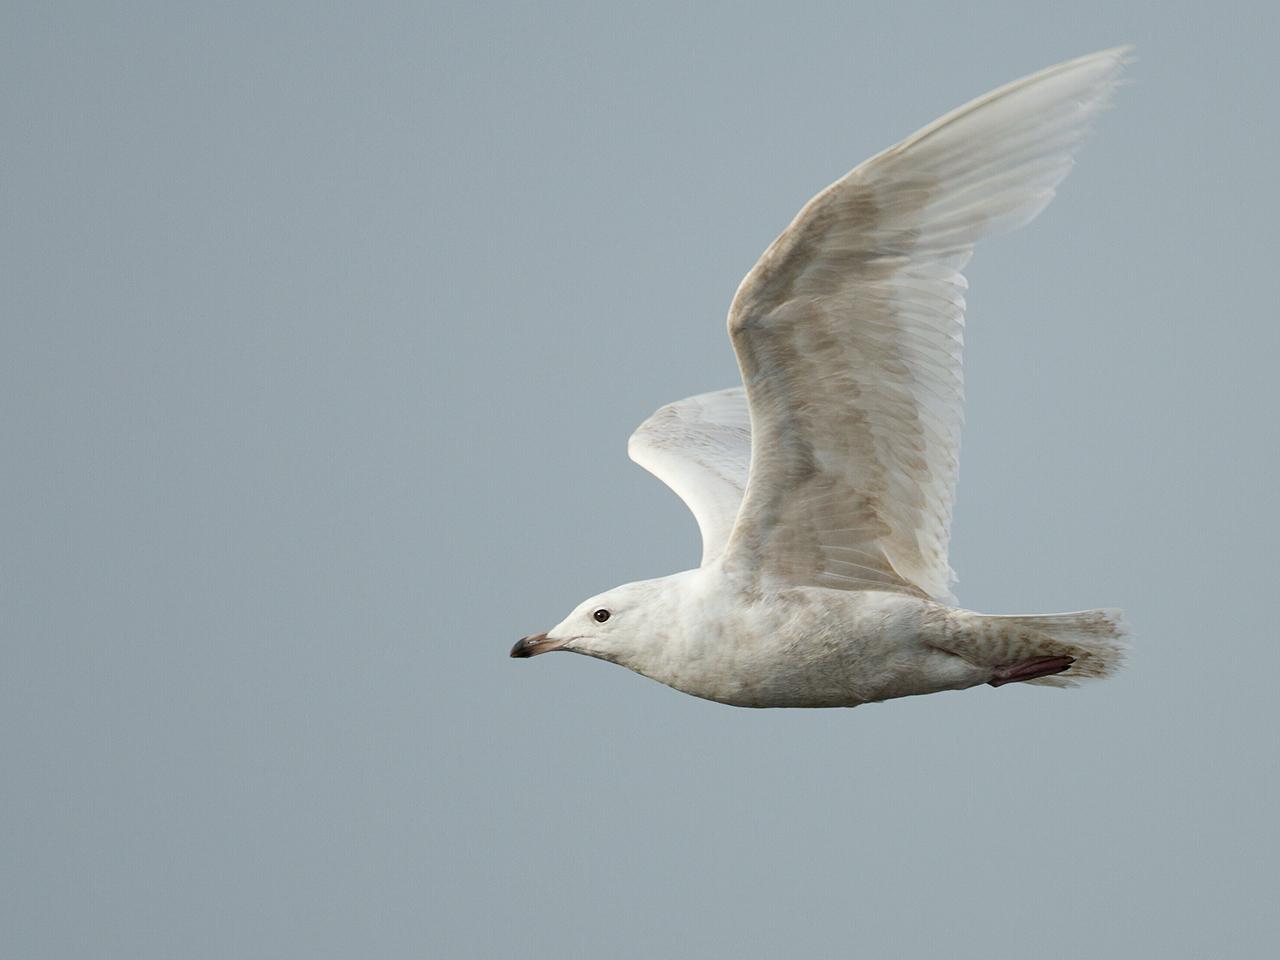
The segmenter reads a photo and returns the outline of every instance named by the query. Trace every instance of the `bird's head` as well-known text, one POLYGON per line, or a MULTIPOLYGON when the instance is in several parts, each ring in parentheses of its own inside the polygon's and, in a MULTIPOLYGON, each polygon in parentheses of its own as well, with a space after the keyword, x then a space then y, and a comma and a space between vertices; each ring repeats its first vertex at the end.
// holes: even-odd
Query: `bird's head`
POLYGON ((672 576, 622 585, 581 602, 564 620, 547 632, 524 637, 512 647, 510 657, 525 658, 557 650, 576 652, 637 669, 638 662, 670 634, 677 604, 672 576))

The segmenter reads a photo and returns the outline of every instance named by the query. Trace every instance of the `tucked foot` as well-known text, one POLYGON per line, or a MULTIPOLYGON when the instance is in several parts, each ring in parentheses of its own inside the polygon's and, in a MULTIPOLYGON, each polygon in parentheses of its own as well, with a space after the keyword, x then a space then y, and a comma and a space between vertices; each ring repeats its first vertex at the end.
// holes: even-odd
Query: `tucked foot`
POLYGON ((1066 670, 1075 662, 1074 658, 1067 656, 1052 656, 1033 659, 997 668, 989 684, 995 688, 1008 683, 1026 681, 1058 673, 1066 670))

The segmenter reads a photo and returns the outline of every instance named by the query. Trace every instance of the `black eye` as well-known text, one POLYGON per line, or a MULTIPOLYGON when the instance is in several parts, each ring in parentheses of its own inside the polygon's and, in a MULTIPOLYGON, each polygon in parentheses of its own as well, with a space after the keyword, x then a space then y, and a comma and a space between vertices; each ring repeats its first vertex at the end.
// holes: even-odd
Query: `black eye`
POLYGON ((598 622, 602 623, 607 621, 610 617, 610 611, 604 608, 600 608, 593 612, 593 618, 598 622))

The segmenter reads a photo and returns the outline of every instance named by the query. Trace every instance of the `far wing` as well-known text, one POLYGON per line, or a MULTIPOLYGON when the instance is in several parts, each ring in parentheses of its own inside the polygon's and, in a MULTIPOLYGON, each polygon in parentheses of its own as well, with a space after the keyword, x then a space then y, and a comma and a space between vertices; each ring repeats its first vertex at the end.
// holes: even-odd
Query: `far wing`
POLYGON ((668 485, 690 508, 699 526, 703 542, 702 565, 706 565, 720 555, 732 529, 747 482, 751 452, 751 422, 744 389, 739 387, 691 397, 662 407, 637 428, 628 442, 629 457, 668 485))
POLYGON ((1118 78, 1127 50, 1109 50, 1052 67, 979 98, 864 163, 811 200, 744 279, 731 306, 728 326, 747 390, 754 434, 749 486, 724 561, 763 577, 836 588, 901 590, 949 600, 948 542, 962 417, 961 353, 966 281, 961 273, 978 239, 1022 226, 1044 209, 1072 165, 1072 155, 1118 78))

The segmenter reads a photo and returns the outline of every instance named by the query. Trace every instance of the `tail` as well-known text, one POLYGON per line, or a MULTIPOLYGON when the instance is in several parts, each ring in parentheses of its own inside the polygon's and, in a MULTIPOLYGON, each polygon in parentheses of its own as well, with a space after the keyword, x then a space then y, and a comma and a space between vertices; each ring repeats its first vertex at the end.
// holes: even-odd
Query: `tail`
MULTIPOLYGON (((1063 614, 1002 616, 955 612, 948 633, 949 649, 972 663, 999 669, 1010 668, 1033 661, 1056 661, 1058 672, 1028 677, 1023 682, 1056 687, 1076 686, 1078 681, 1104 678, 1116 672, 1126 659, 1130 636, 1121 611, 1116 609, 1098 609, 1063 614)), ((1025 679, 1015 673, 1008 679, 1025 679)))

